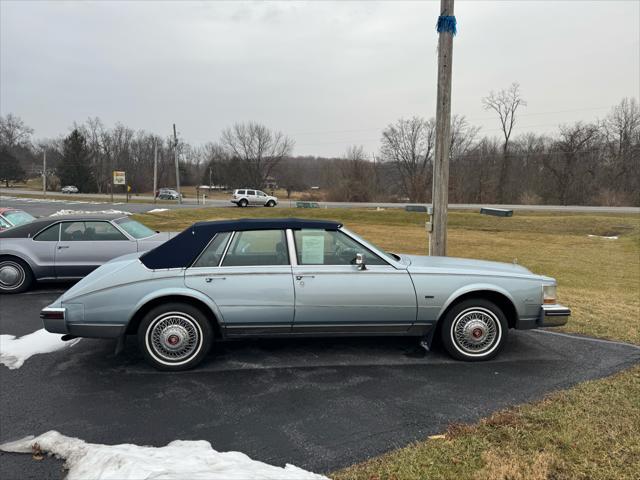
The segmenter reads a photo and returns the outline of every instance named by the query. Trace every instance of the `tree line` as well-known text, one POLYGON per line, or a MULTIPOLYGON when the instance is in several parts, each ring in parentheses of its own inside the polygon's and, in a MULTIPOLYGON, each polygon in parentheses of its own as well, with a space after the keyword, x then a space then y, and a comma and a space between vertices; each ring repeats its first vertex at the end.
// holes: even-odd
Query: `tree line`
MULTIPOLYGON (((175 186, 174 154, 178 157, 182 185, 214 184, 232 188, 247 186, 269 190, 277 185, 288 193, 304 191, 309 198, 339 201, 394 201, 425 202, 431 199, 433 157, 435 149, 435 120, 416 117, 398 119, 382 130, 379 152, 370 155, 359 145, 350 146, 339 158, 292 156, 294 142, 291 137, 255 122, 237 123, 222 131, 218 141, 194 146, 183 140, 132 129, 120 123, 107 128, 98 117, 73 126, 69 134, 55 139, 32 139, 33 130, 14 114, 0 117, 0 178, 6 185, 42 174, 42 155, 47 155, 47 184, 53 191, 66 184, 76 185, 82 192, 110 192, 112 170, 125 170, 132 193, 152 191, 154 159, 157 155, 158 186, 175 186)), ((484 108, 495 114, 501 136, 481 135, 481 129, 469 123, 463 115, 452 117, 449 198, 451 203, 503 203, 581 205, 640 205, 640 108, 635 98, 623 98, 602 120, 559 125, 554 135, 540 135, 533 133, 513 134, 519 115, 526 104, 518 83, 482 98, 484 108)))

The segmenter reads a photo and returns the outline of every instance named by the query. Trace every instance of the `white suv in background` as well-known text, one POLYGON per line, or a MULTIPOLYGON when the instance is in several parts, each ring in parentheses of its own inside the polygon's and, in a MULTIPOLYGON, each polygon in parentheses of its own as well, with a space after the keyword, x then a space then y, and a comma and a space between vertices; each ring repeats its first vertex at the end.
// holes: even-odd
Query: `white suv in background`
POLYGON ((259 190, 245 188, 234 190, 231 202, 235 204, 239 207, 246 207, 252 205, 257 206, 274 207, 277 203, 277 198, 273 196, 270 196, 259 190))

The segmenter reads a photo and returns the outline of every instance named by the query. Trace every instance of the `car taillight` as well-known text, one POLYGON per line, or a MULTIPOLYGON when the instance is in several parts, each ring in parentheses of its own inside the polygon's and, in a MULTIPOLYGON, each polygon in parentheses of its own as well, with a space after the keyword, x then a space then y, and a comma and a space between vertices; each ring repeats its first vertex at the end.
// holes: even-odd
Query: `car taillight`
POLYGON ((40 318, 45 319, 60 320, 64 320, 65 316, 64 313, 64 309, 43 309, 40 314, 40 318))

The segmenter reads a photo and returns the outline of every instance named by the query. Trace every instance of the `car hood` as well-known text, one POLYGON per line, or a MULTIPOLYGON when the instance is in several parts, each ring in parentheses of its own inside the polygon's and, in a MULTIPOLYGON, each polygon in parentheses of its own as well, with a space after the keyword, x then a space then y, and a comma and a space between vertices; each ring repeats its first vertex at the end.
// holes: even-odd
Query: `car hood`
POLYGON ((521 265, 513 263, 507 263, 451 257, 408 255, 400 255, 403 262, 408 265, 409 272, 417 273, 438 271, 439 274, 443 272, 458 274, 480 274, 518 276, 529 276, 540 277, 521 265))

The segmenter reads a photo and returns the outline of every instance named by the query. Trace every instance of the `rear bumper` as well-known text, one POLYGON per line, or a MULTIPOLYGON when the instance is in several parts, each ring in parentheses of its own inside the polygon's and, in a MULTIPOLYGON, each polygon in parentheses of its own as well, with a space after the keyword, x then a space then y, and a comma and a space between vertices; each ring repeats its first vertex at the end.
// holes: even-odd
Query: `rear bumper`
POLYGON ((87 323, 79 322, 69 323, 67 320, 67 308, 59 308, 47 307, 41 311, 40 316, 43 321, 43 325, 45 330, 51 333, 72 335, 77 337, 98 338, 116 338, 124 334, 126 326, 121 324, 93 323, 87 323))
POLYGON ((566 324, 571 313, 571 310, 565 306, 557 304, 551 305, 543 305, 538 319, 538 326, 543 327, 561 326, 566 324))

